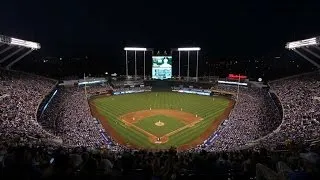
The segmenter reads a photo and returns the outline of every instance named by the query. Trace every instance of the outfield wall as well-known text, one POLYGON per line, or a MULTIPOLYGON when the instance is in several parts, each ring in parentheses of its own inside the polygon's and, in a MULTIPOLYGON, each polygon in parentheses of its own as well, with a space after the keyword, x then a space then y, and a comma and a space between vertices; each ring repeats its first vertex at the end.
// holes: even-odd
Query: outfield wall
POLYGON ((167 87, 176 87, 180 86, 185 87, 191 87, 201 89, 209 89, 217 83, 213 82, 187 82, 183 81, 165 80, 147 80, 145 81, 144 82, 145 86, 153 86, 159 84, 159 85, 163 85, 167 87), (165 83, 167 84, 164 84, 165 83))

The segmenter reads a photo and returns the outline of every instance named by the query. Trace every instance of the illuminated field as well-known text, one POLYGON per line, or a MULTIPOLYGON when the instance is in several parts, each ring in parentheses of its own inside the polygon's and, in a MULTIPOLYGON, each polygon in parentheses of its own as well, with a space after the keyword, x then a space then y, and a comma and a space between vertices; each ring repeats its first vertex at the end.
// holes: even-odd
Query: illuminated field
POLYGON ((105 97, 96 97, 89 102, 94 116, 101 122, 109 134, 120 143, 137 147, 153 149, 186 146, 190 147, 205 140, 217 127, 220 123, 228 114, 231 109, 232 103, 230 100, 224 97, 212 97, 189 94, 185 94, 170 92, 149 92, 143 93, 105 97))

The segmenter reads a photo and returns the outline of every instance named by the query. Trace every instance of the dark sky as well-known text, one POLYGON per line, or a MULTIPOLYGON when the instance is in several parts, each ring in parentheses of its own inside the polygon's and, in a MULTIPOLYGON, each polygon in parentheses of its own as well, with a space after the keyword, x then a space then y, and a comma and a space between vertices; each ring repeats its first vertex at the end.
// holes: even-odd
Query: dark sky
POLYGON ((281 1, 259 0, 254 1, 226 0, 222 1, 182 0, 163 0, 159 1, 149 0, 144 1, 138 0, 112 0, 92 1, 77 0, 49 1, 43 0, 19 1, 9 0, 1 3, 0 20, 0 33, 6 35, 39 42, 43 45, 40 53, 44 56, 79 56, 104 57, 111 59, 116 59, 121 56, 123 46, 140 46, 167 49, 182 46, 200 46, 205 54, 212 58, 231 56, 264 55, 282 50, 286 41, 320 35, 320 1, 281 1))

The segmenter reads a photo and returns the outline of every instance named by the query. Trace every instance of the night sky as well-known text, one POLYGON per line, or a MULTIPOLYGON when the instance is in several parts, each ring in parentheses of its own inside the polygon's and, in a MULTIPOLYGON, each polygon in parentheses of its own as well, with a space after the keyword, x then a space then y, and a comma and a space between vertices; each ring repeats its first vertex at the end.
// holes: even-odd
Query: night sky
POLYGON ((269 1, 265 0, 247 1, 213 1, 189 0, 179 1, 173 0, 169 1, 165 0, 160 1, 122 0, 85 1, 81 0, 45 1, 41 0, 29 1, 12 1, 1 2, 0 34, 17 37, 23 39, 40 42, 42 46, 40 53, 42 57, 52 56, 75 57, 82 57, 87 56, 99 63, 110 63, 114 64, 118 61, 123 61, 123 46, 137 46, 161 49, 168 49, 183 46, 201 46, 203 55, 209 59, 215 59, 232 56, 261 56, 284 51, 285 42, 320 35, 320 1, 269 1))

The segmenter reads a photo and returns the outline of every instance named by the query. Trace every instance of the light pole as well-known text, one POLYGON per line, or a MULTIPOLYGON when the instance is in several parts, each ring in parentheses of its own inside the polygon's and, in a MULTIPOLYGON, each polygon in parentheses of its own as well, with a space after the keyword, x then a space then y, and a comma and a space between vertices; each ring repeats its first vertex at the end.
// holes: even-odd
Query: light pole
POLYGON ((198 83, 198 57, 199 51, 197 51, 197 57, 196 70, 196 80, 198 83))
POLYGON ((190 61, 189 59, 190 59, 189 55, 190 57, 190 51, 197 51, 197 58, 196 73, 196 81, 198 81, 198 54, 199 56, 198 52, 202 49, 199 47, 189 47, 187 48, 178 48, 179 54, 179 77, 180 75, 180 51, 186 51, 188 52, 188 62, 187 77, 188 82, 189 80, 189 71, 190 61))
POLYGON ((299 55, 308 61, 319 69, 320 69, 320 64, 311 59, 307 56, 303 54, 304 53, 298 51, 297 49, 301 48, 305 49, 305 50, 313 55, 315 55, 315 53, 311 53, 313 52, 304 47, 314 47, 319 48, 316 46, 320 45, 320 37, 314 37, 312 38, 296 41, 290 42, 286 43, 286 44, 285 48, 291 50, 292 50, 299 55))
POLYGON ((238 82, 237 93, 236 100, 238 101, 239 94, 240 88, 240 77, 241 77, 239 73, 238 77, 239 76, 238 82))
POLYGON ((128 79, 128 63, 127 54, 127 50, 125 51, 126 53, 126 76, 128 79))
POLYGON ((137 80, 137 68, 136 55, 136 51, 134 51, 135 59, 135 80, 137 80))
POLYGON ((179 53, 179 80, 181 80, 180 67, 180 50, 179 53))
POLYGON ((190 59, 189 61, 190 57, 190 51, 186 52, 188 53, 188 58, 187 56, 188 61, 188 65, 187 74, 187 81, 189 81, 189 71, 190 59))
POLYGON ((34 50, 39 50, 41 47, 40 43, 24 40, 6 36, 0 35, 0 44, 2 47, 5 43, 6 44, 9 46, 0 51, 0 55, 4 58, 0 60, 0 63, 2 63, 10 59, 11 62, 7 64, 5 68, 8 69, 10 69, 14 64, 18 62, 23 58, 28 55, 34 50), (13 52, 10 53, 6 56, 5 57, 3 53, 13 48, 14 47, 18 47, 18 49, 13 52), (13 57, 24 49, 30 49, 21 55, 13 59, 12 60, 13 57))
POLYGON ((131 47, 125 47, 124 50, 126 51, 126 74, 127 80, 129 75, 128 70, 128 62, 127 58, 128 54, 127 52, 130 51, 134 51, 135 59, 135 71, 134 69, 135 75, 134 73, 135 77, 135 81, 137 78, 137 64, 136 59, 137 51, 143 51, 144 53, 144 77, 145 75, 145 51, 147 51, 147 48, 131 47))
POLYGON ((145 71, 145 50, 144 53, 144 80, 146 80, 145 71))

